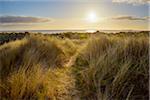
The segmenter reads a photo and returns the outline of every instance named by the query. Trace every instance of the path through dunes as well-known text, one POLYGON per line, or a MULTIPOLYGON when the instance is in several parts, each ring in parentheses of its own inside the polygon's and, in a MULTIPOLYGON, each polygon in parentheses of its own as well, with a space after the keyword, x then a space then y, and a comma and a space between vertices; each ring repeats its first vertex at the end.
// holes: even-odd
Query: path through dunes
POLYGON ((1 74, 0 89, 0 98, 7 100, 71 100, 108 100, 113 99, 120 100, 125 99, 138 100, 136 99, 144 100, 148 100, 148 83, 149 55, 148 57, 149 49, 149 36, 143 32, 138 34, 94 34, 89 37, 79 39, 80 33, 77 39, 73 38, 64 37, 63 39, 59 37, 55 36, 41 35, 34 34, 28 35, 23 39, 10 42, 4 44, 0 46, 0 70, 1 74))

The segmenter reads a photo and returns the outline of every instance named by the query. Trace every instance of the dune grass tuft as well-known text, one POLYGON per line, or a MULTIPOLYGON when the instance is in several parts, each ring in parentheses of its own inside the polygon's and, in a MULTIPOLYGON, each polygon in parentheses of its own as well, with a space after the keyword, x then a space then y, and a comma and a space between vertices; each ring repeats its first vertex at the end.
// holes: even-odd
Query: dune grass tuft
POLYGON ((149 51, 149 41, 148 37, 113 37, 105 36, 101 35, 99 38, 95 38, 91 39, 85 48, 79 52, 74 65, 73 64, 74 70, 74 74, 76 74, 76 85, 80 93, 81 98, 88 100, 108 100, 112 99, 119 100, 129 99, 134 100, 138 99, 143 100, 147 100, 148 98, 148 80, 149 72, 148 74, 149 64, 149 55, 148 57, 149 51))
POLYGON ((56 39, 51 39, 44 37, 40 36, 31 36, 25 38, 21 40, 19 40, 5 44, 0 47, 0 70, 1 74, 0 91, 0 97, 2 97, 2 99, 21 100, 26 100, 49 99, 55 100, 58 99, 62 100, 63 99, 67 99, 71 97, 71 94, 69 94, 69 90, 73 85, 73 79, 71 75, 69 75, 69 68, 65 68, 64 64, 66 60, 65 61, 66 54, 59 46, 59 45, 56 39))

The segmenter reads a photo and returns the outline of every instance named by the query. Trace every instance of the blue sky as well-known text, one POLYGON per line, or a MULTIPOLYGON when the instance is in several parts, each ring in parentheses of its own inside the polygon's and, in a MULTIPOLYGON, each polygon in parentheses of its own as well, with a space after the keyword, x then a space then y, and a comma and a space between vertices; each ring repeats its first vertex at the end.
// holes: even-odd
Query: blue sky
POLYGON ((31 1, 27 0, 26 1, 22 0, 0 0, 0 20, 7 20, 6 24, 5 21, 0 21, 0 29, 6 29, 4 30, 11 29, 63 29, 99 29, 100 26, 101 28, 101 24, 106 24, 104 25, 103 25, 102 29, 148 29, 149 14, 148 7, 148 2, 147 5, 144 1, 142 2, 135 2, 139 0, 134 0, 107 0, 99 2, 98 0, 92 0, 94 1, 87 0, 83 0, 81 3, 81 0, 29 0, 31 1), (95 19, 97 19, 95 23, 91 23, 86 20, 83 19, 93 20, 90 18, 88 19, 88 17, 91 12, 94 13, 95 19), (36 20, 43 19, 49 19, 49 21, 48 22, 36 21, 36 24, 34 19, 29 18, 29 17, 38 18, 36 20), (14 17, 18 17, 21 19, 15 23, 16 19, 17 21, 17 18, 14 17), (15 18, 15 21, 13 22, 12 23, 12 18, 15 18), (19 21, 22 19, 21 18, 24 20, 19 23, 19 21), (27 21, 24 23, 25 20, 29 20, 27 21), (117 28, 117 24, 120 24, 118 26, 117 28), (10 19, 10 24, 9 22, 10 19))

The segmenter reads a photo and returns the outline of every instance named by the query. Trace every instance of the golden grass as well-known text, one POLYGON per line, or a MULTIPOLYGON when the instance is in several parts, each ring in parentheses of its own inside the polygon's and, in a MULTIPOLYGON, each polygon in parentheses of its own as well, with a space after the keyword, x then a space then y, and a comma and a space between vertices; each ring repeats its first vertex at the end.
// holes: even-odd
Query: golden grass
POLYGON ((0 70, 1 74, 0 87, 0 96, 2 100, 66 100, 123 100, 127 99, 136 100, 138 99, 143 100, 148 100, 148 81, 149 75, 148 71, 149 67, 149 37, 146 35, 134 35, 130 37, 130 35, 108 35, 104 34, 98 35, 97 34, 92 36, 88 39, 71 39, 65 38, 61 39, 56 37, 52 37, 41 35, 27 35, 24 39, 11 42, 5 44, 0 47, 0 70))
POLYGON ((0 69, 1 75, 0 90, 2 99, 20 100, 25 99, 25 100, 32 99, 39 99, 41 100, 46 99, 50 99, 54 100, 58 99, 62 100, 63 98, 64 100, 71 97, 70 91, 69 89, 73 87, 73 79, 69 72, 70 68, 65 68, 65 61, 66 54, 59 46, 58 42, 56 39, 52 39, 36 36, 29 36, 31 37, 26 37, 25 39, 12 42, 11 42, 0 47, 0 69))
POLYGON ((1 84, 1 95, 2 99, 22 100, 23 99, 27 100, 30 99, 39 99, 41 100, 48 99, 57 100, 55 99, 63 100, 71 98, 71 93, 70 95, 69 89, 73 87, 71 86, 74 86, 72 77, 70 76, 67 68, 63 69, 58 68, 54 69, 43 69, 43 66, 37 65, 31 69, 26 72, 26 70, 22 68, 18 71, 11 73, 11 74, 5 81, 5 83, 1 84))
POLYGON ((149 55, 148 57, 149 51, 149 41, 148 37, 114 37, 104 36, 102 35, 98 38, 94 38, 90 40, 88 44, 84 49, 80 51, 77 57, 76 61, 74 65, 74 74, 76 74, 76 84, 79 91, 82 91, 78 94, 84 99, 89 100, 108 100, 112 99, 119 100, 130 99, 135 100, 133 99, 147 100, 148 98, 148 79, 149 73, 148 75, 149 63, 149 55))

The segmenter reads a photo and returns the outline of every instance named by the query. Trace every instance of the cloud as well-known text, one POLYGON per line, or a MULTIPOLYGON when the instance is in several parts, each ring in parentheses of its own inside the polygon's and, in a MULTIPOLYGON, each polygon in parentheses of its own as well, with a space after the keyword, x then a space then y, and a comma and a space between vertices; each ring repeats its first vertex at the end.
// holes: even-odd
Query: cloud
POLYGON ((150 3, 150 0, 112 0, 112 2, 121 3, 136 4, 145 4, 150 3))
POLYGON ((128 16, 119 16, 111 18, 114 20, 138 20, 136 21, 140 20, 138 21, 142 20, 140 21, 145 20, 149 20, 150 17, 140 17, 128 16))
POLYGON ((14 24, 25 23, 38 23, 45 22, 49 22, 50 20, 46 18, 33 17, 23 16, 0 16, 0 23, 5 24, 9 24, 14 23, 12 24, 16 23, 14 24))

